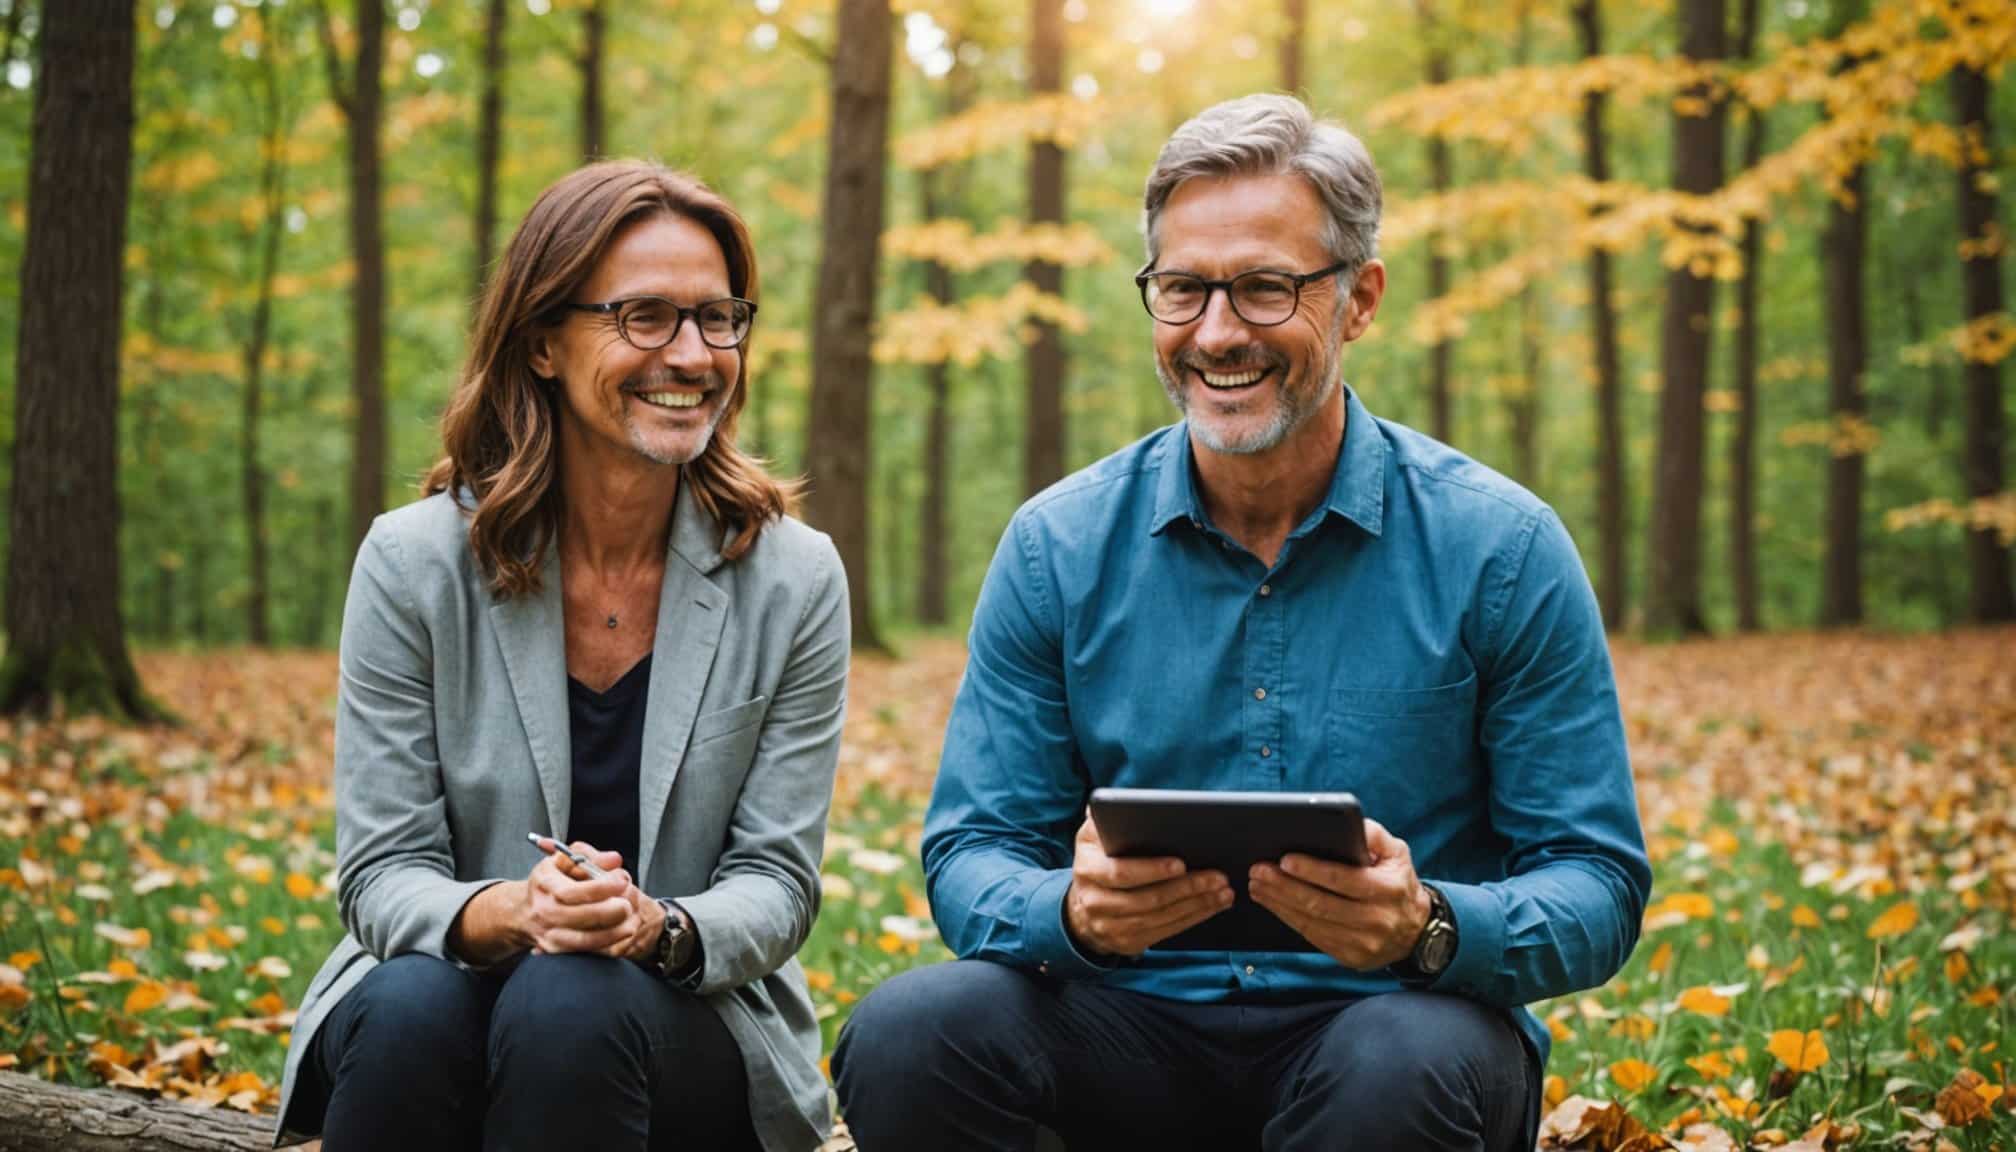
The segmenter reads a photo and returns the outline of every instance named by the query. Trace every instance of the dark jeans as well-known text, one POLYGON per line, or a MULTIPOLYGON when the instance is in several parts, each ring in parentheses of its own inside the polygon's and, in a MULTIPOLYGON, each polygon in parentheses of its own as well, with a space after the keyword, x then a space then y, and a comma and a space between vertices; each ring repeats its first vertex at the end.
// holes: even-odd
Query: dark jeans
POLYGON ((844 1118, 863 1152, 910 1152, 924 1149, 1029 1150, 1037 1146, 1039 1126, 1055 1131, 1071 1149, 1265 1149, 1269 1152, 1312 1152, 1317 1149, 1506 1152, 1534 1147, 1540 1069, 1505 1012, 1452 996, 1409 992, 1298 1004, 1199 1004, 1160 999, 1087 982, 1057 980, 985 962, 962 961, 905 972, 884 984, 857 1006, 832 1060, 844 1118))
POLYGON ((289 1122, 303 1131, 321 1131, 325 1152, 567 1150, 760 1149, 750 1119, 740 1050, 712 1007, 625 961, 587 955, 531 955, 504 976, 474 974, 439 958, 409 953, 379 965, 340 1001, 320 1027, 304 1059, 289 1122))

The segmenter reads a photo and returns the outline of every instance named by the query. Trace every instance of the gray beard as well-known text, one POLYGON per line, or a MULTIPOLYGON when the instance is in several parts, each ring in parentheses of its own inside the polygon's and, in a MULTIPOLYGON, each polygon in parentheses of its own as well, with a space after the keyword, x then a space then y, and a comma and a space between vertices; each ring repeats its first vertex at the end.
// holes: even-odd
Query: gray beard
MULTIPOLYGON (((634 420, 628 418, 626 409, 625 429, 633 449, 648 460, 660 465, 686 465, 699 458, 711 444, 712 438, 728 408, 725 397, 723 402, 716 406, 701 436, 698 447, 688 455, 662 451, 654 448, 634 420)), ((710 373, 709 377, 710 391, 719 392, 727 386, 724 380, 710 373)), ((645 387, 653 387, 665 381, 660 374, 653 374, 645 379, 645 387)))
MULTIPOLYGON (((1190 432, 1207 449, 1223 455, 1259 455, 1276 448, 1314 413, 1330 401, 1341 384, 1339 364, 1342 349, 1333 347, 1319 368, 1319 387, 1304 397, 1289 391, 1284 382, 1276 386, 1277 403, 1271 420, 1256 432, 1238 440, 1225 439, 1215 427, 1193 420, 1189 425, 1190 432)), ((1156 357, 1156 372, 1165 392, 1180 413, 1187 419, 1189 412, 1186 396, 1179 380, 1171 375, 1161 359, 1156 357)))

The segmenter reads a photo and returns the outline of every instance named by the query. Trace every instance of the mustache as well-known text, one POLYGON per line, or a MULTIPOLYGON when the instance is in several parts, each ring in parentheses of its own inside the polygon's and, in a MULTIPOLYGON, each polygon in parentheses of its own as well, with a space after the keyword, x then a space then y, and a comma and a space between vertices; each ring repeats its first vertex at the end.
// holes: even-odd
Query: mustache
POLYGON ((1253 349, 1248 353, 1224 359, 1214 359, 1201 356, 1193 350, 1187 349, 1174 356, 1173 361, 1177 369, 1189 369, 1217 374, 1229 374, 1256 368, 1265 370, 1284 366, 1284 359, 1278 355, 1261 349, 1253 349))
POLYGON ((679 372, 661 367, 630 378, 624 382, 623 389, 627 391, 649 391, 672 386, 716 390, 725 387, 725 379, 720 373, 713 371, 695 374, 679 372))

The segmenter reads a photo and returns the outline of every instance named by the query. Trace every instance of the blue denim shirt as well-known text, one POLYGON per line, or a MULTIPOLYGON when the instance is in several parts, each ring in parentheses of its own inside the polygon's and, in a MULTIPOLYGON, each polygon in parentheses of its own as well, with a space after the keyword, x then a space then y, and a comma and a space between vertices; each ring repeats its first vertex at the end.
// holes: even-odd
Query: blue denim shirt
MULTIPOLYGON (((1320 953, 1147 953, 1137 961, 1108 967, 1079 954, 1062 924, 1075 834, 1092 787, 1353 791, 1370 816, 1408 843, 1419 875, 1445 892, 1459 927, 1459 950, 1432 988, 1510 1008, 1603 983, 1623 965, 1634 945, 1651 883, 1610 660, 1598 609, 1577 552, 1557 516, 1527 491, 1449 448, 1372 414, 1348 391, 1345 439, 1325 502, 1295 528, 1271 569, 1209 523, 1198 495, 1186 425, 1165 428, 1038 495, 1018 510, 998 547, 980 595, 922 844, 931 910, 955 953, 1187 1001, 1276 1000, 1383 993, 1399 986, 1386 971, 1349 971, 1320 953)), ((1544 1061, 1548 1032, 1523 1010, 1515 1018, 1544 1061)))

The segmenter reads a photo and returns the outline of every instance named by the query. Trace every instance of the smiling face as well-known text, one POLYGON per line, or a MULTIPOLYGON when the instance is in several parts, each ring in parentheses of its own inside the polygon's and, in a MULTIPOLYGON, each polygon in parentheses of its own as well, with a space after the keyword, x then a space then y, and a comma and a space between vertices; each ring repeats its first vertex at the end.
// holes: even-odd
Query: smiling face
MULTIPOLYGON (((703 342, 693 317, 687 316, 670 345, 642 352, 621 338, 613 316, 569 310, 561 323, 535 336, 530 363, 540 375, 557 381, 563 453, 592 456, 611 452, 661 465, 688 464, 704 452, 725 412, 740 368, 740 349, 714 349, 703 342)), ((686 307, 731 295, 731 282, 722 246, 704 225, 683 216, 660 213, 632 223, 617 233, 590 277, 572 294, 574 303, 598 303, 640 296, 659 296, 686 307)))
MULTIPOLYGON (((1157 370, 1167 394, 1188 419, 1193 437, 1204 449, 1232 455, 1256 455, 1274 450, 1307 424, 1310 416, 1339 397, 1338 353, 1342 343, 1364 329, 1353 305, 1339 316, 1340 291, 1336 277, 1324 277, 1303 285, 1295 312, 1279 326, 1250 325, 1234 313, 1224 291, 1213 291, 1203 315, 1186 324, 1153 323, 1157 370)), ((1159 250, 1154 267, 1221 281, 1258 268, 1303 275, 1333 262, 1320 240, 1326 211, 1316 190, 1299 174, 1195 177, 1176 187, 1157 219, 1159 250)))

